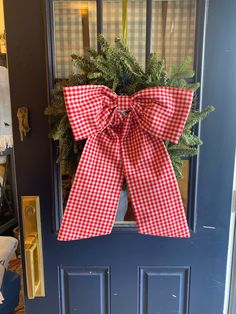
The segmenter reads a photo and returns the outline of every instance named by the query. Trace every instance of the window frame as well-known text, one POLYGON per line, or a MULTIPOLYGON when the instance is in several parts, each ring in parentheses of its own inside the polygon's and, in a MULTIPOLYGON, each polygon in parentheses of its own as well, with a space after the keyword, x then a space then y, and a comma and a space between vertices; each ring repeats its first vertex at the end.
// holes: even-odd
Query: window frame
MULTIPOLYGON (((197 81, 201 83, 203 74, 202 69, 204 45, 206 16, 207 12, 207 0, 196 0, 196 20, 194 64, 195 76, 192 81, 197 81)), ((48 75, 49 103, 52 98, 52 91, 56 82, 55 73, 55 59, 54 36, 53 13, 53 4, 54 0, 45 0, 45 21, 44 21, 46 32, 48 71, 47 70, 48 75)), ((60 165, 56 161, 58 154, 59 146, 58 142, 51 141, 52 168, 53 176, 54 198, 54 204, 52 212, 52 232, 57 233, 59 229, 63 215, 61 185, 60 165)), ((199 156, 195 156, 190 158, 189 169, 188 198, 187 219, 191 232, 194 233, 196 228, 197 208, 197 190, 199 156)), ((151 52, 152 40, 152 8, 153 0, 146 0, 146 39, 145 62, 146 66, 151 52)), ((117 223, 113 229, 112 233, 124 233, 137 232, 136 224, 127 222, 126 224, 122 223, 117 223)), ((103 33, 103 0, 96 0, 97 10, 97 34, 103 33)), ((201 90, 198 90, 197 95, 197 106, 200 110, 201 104, 201 90)), ((196 125, 193 130, 196 135, 198 135, 200 131, 199 125, 196 125)))

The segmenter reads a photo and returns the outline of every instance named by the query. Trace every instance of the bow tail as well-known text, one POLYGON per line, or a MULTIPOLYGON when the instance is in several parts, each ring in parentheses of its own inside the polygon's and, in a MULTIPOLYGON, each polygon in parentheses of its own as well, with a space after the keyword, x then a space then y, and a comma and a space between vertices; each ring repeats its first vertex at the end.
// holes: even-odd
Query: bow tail
POLYGON ((133 209, 138 228, 139 233, 150 235, 154 235, 168 237, 190 237, 190 234, 183 205, 177 181, 172 167, 171 162, 163 141, 139 130, 126 142, 127 148, 124 149, 124 159, 125 175, 128 186, 133 209), (139 155, 138 157, 129 149, 130 145, 130 141, 142 144, 139 148, 135 148, 139 155))
POLYGON ((115 137, 108 136, 107 132, 103 132, 92 137, 87 140, 75 177, 67 204, 58 236, 58 240, 64 241, 82 239, 111 233, 114 222, 123 181, 123 177, 122 166, 120 156, 120 149, 118 141, 115 137))

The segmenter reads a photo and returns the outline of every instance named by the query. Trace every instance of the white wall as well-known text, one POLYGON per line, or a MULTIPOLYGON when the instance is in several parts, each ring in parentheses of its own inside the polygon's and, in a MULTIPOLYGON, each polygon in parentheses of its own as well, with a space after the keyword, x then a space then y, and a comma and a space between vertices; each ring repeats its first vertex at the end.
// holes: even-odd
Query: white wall
POLYGON ((0 0, 0 33, 1 35, 4 31, 4 23, 3 8, 3 0, 0 0))
POLYGON ((0 33, 1 35, 4 31, 4 25, 3 10, 3 0, 0 0, 0 33))

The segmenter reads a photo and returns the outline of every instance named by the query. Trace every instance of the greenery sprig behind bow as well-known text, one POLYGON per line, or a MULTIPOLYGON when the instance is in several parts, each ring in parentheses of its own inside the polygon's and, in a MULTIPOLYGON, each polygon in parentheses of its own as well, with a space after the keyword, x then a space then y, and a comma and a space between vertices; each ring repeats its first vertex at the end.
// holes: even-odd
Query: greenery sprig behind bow
MULTIPOLYGON (((168 75, 164 60, 159 60, 155 54, 151 55, 147 68, 145 72, 132 54, 119 38, 115 39, 115 46, 110 45, 101 34, 98 39, 100 49, 98 51, 94 50, 89 50, 89 57, 85 58, 77 55, 72 55, 72 59, 77 70, 76 74, 71 75, 69 79, 59 82, 54 89, 54 95, 52 104, 46 108, 45 113, 49 118, 51 129, 49 137, 60 142, 60 149, 58 161, 64 161, 65 170, 72 175, 74 174, 84 145, 84 141, 74 142, 72 133, 66 111, 63 96, 63 86, 69 86, 91 84, 95 84, 104 85, 110 88, 118 94, 129 95, 148 87, 161 86, 165 86, 189 89, 196 91, 199 87, 199 83, 190 84, 186 80, 194 76, 194 72, 190 69, 191 59, 187 58, 181 65, 171 67, 168 75)), ((170 142, 165 142, 177 178, 182 178, 182 174, 183 158, 190 157, 198 154, 198 146, 202 144, 201 139, 193 133, 193 126, 203 119, 214 110, 214 106, 209 106, 205 109, 201 111, 197 110, 194 104, 189 115, 183 133, 177 145, 170 142)))

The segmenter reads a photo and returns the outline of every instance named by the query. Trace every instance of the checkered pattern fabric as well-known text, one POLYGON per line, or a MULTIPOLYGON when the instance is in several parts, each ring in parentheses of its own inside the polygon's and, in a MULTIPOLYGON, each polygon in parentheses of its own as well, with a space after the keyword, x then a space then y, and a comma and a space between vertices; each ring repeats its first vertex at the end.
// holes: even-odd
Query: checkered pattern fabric
MULTIPOLYGON (((194 58, 195 28, 196 0, 173 0, 169 1, 153 0, 152 37, 152 51, 157 53, 162 58, 163 45, 165 48, 165 57, 167 65, 174 64, 179 64, 187 56, 194 58), (165 39, 163 43, 163 21, 162 2, 168 2, 167 7, 165 39)), ((96 36, 97 32, 96 19, 96 1, 70 1, 54 0, 54 16, 55 60, 56 78, 67 78, 74 70, 70 56, 72 53, 83 54, 82 23, 80 8, 88 6, 89 15, 90 47, 96 47, 96 36)), ((128 45, 138 60, 141 65, 145 65, 146 22, 146 0, 129 0, 128 3, 127 25, 128 29, 128 45)), ((103 32, 105 37, 109 42, 113 42, 115 37, 122 35, 122 0, 103 0, 103 32)))
MULTIPOLYGON (((145 66, 145 52, 146 30, 146 1, 140 0, 128 0, 127 16, 128 44, 131 50, 135 55, 141 65, 145 66)), ((105 37, 108 41, 112 43, 115 37, 122 37, 122 0, 103 0, 103 32, 105 37)))
POLYGON ((74 240, 109 234, 112 230, 116 214, 123 181, 125 177, 129 189, 133 210, 139 233, 169 237, 190 237, 183 205, 175 176, 169 156, 162 140, 167 140, 177 143, 182 133, 192 102, 193 93, 189 90, 165 87, 157 87, 144 89, 131 96, 119 96, 107 87, 98 85, 86 85, 81 86, 65 87, 64 92, 65 101, 69 119, 75 140, 87 139, 86 143, 75 177, 59 232, 58 240, 74 240))
POLYGON ((196 11, 196 0, 186 0, 166 1, 154 0, 153 4, 152 35, 152 51, 157 53, 161 57, 165 58, 167 66, 179 64, 189 55, 194 60, 195 31, 196 11), (166 2, 167 10, 165 19, 163 19, 164 12, 163 11, 163 2, 166 2), (163 47, 165 52, 163 56, 163 47), (165 32, 165 36, 163 36, 163 32, 165 32))
POLYGON ((134 54, 138 61, 143 67, 144 69, 145 63, 145 54, 146 32, 146 1, 140 0, 131 0, 133 1, 128 1, 128 16, 127 20, 128 40, 128 45, 130 49, 134 54))
POLYGON ((122 1, 120 0, 103 0, 103 33, 105 37, 109 42, 113 43, 115 37, 121 37, 122 33, 122 1))
POLYGON ((96 7, 96 1, 62 1, 56 0, 53 2, 54 20, 54 37, 55 59, 55 78, 67 78, 71 73, 75 71, 71 58, 71 54, 83 55, 83 46, 82 23, 82 16, 80 12, 80 9, 85 7, 88 8, 89 16, 89 28, 90 44, 91 48, 96 48, 97 42, 97 30, 96 7))

